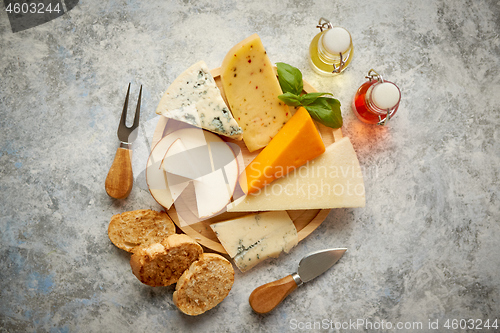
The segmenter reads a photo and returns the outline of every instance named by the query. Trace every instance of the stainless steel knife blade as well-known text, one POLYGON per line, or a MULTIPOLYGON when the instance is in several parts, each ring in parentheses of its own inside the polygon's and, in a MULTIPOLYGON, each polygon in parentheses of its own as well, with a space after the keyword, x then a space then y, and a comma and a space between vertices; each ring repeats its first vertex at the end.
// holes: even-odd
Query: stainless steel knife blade
POLYGON ((346 248, 339 248, 335 249, 327 249, 314 252, 309 254, 301 259, 297 272, 302 282, 307 282, 313 279, 327 271, 330 268, 340 259, 347 250, 346 248))

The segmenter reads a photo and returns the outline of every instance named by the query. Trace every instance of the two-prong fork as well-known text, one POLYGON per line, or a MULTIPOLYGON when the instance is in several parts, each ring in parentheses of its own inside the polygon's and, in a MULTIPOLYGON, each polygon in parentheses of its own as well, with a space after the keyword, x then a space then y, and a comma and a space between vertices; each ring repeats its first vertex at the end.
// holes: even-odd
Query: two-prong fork
POLYGON ((121 199, 125 198, 129 195, 133 185, 133 176, 131 160, 132 151, 131 148, 132 143, 137 137, 140 113, 140 107, 142 92, 142 84, 141 86, 136 109, 134 121, 132 126, 127 127, 126 122, 129 95, 130 91, 130 82, 129 84, 128 89, 118 129, 117 134, 121 143, 116 152, 114 160, 106 177, 105 186, 107 194, 114 198, 121 199))

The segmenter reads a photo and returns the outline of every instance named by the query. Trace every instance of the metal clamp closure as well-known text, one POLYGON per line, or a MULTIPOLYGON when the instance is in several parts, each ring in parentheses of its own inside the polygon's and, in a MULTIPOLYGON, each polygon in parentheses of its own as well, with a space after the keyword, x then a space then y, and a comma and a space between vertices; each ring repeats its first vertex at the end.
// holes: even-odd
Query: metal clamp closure
POLYGON ((333 69, 332 73, 340 73, 342 71, 346 64, 346 62, 343 57, 342 52, 339 53, 340 58, 340 62, 338 66, 337 67, 334 63, 333 65, 334 71, 333 69))
MULTIPOLYGON (((381 83, 385 82, 384 81, 383 77, 373 69, 370 69, 367 76, 365 76, 370 82, 374 80, 376 80, 380 82, 381 83)), ((388 107, 387 112, 387 113, 384 119, 379 115, 378 114, 379 121, 377 125, 385 126, 392 117, 394 113, 394 109, 391 111, 390 107, 389 109, 388 107)))
POLYGON ((323 30, 324 29, 332 29, 333 27, 333 26, 330 21, 322 17, 321 17, 317 26, 316 27, 320 29, 321 33, 323 30))
MULTIPOLYGON (((323 30, 332 29, 333 27, 332 23, 326 19, 322 17, 321 17, 317 26, 316 27, 320 29, 321 33, 323 30)), ((333 65, 333 69, 332 73, 341 73, 346 64, 346 62, 343 56, 342 52, 339 53, 340 58, 340 62, 339 65, 331 64, 333 65)))
POLYGON ((381 75, 374 70, 375 69, 370 69, 367 76, 364 77, 366 78, 371 82, 372 80, 376 80, 383 84, 384 81, 382 75, 381 75))

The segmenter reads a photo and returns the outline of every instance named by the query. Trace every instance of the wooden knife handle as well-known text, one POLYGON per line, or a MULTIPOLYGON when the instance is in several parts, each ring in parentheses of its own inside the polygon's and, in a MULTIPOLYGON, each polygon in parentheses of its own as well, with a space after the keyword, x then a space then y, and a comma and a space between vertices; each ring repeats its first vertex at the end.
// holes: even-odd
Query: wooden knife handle
POLYGON ((251 294, 249 298, 249 302, 253 310, 258 313, 262 314, 270 312, 272 310, 284 299, 294 290, 297 288, 297 284, 293 278, 291 274, 281 279, 265 284, 255 289, 251 294))
POLYGON ((105 186, 107 194, 112 197, 118 199, 126 198, 130 194, 133 184, 133 176, 131 158, 132 151, 130 149, 119 147, 116 152, 115 157, 109 171, 105 181, 105 186))

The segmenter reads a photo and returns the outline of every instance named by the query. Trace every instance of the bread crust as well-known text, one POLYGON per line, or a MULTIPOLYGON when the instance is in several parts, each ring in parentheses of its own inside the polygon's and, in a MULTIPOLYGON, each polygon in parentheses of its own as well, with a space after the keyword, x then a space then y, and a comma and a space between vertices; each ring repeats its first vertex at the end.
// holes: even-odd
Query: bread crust
POLYGON ((181 234, 175 234, 169 236, 159 243, 155 243, 148 246, 142 246, 136 249, 131 257, 130 264, 134 275, 143 283, 153 287, 160 286, 167 286, 177 282, 185 270, 189 268, 192 263, 196 261, 203 252, 202 247, 187 235, 181 234))
POLYGON ((203 253, 198 260, 192 263, 188 270, 185 271, 179 279, 176 286, 176 290, 173 295, 174 304, 185 314, 193 316, 201 314, 211 309, 220 303, 229 293, 234 282, 234 270, 230 262, 220 255, 212 253, 203 253))
POLYGON ((123 250, 133 253, 138 246, 148 246, 154 243, 158 243, 170 235, 175 234, 175 225, 168 215, 164 212, 159 212, 149 209, 139 209, 141 210, 130 211, 115 215, 112 217, 108 227, 108 234, 109 238, 114 245, 123 250))

